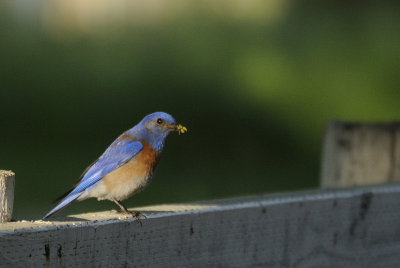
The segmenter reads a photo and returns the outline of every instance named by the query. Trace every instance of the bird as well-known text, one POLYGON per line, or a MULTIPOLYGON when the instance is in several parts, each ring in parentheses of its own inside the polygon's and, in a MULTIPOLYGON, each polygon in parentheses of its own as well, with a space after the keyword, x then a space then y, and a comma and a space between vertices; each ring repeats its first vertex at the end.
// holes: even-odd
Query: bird
POLYGON ((104 152, 101 156, 90 165, 82 174, 75 185, 67 192, 55 200, 60 202, 41 219, 45 220, 63 208, 75 201, 81 201, 90 198, 96 198, 99 200, 108 200, 112 201, 120 207, 122 213, 132 214, 141 224, 140 217, 146 216, 138 211, 130 212, 121 202, 144 189, 152 180, 153 174, 161 155, 166 139, 170 133, 175 131, 181 134, 187 132, 187 128, 181 124, 177 124, 174 118, 169 114, 165 112, 155 112, 145 116, 138 124, 121 134, 104 152))

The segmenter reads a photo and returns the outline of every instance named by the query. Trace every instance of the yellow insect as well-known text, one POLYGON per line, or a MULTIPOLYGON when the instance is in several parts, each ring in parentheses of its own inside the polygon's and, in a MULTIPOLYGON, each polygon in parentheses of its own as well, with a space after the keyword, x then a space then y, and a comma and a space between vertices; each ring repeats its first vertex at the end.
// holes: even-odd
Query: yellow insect
POLYGON ((177 128, 178 134, 182 134, 186 132, 187 132, 187 128, 184 126, 180 124, 178 124, 176 128, 177 128))

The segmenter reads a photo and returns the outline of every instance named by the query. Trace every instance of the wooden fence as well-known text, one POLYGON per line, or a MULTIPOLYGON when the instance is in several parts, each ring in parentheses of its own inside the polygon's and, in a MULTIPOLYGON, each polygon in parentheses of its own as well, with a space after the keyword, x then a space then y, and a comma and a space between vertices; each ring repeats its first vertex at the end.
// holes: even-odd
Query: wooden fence
MULTIPOLYGON (((133 219, 112 211, 74 215, 54 221, 20 221, 0 224, 0 267, 199 267, 400 267, 400 184, 392 182, 383 184, 348 188, 324 189, 291 193, 271 194, 185 204, 165 205, 137 208, 147 214, 142 226, 133 219)), ((349 165, 334 158, 331 150, 324 150, 322 173, 337 175, 322 177, 322 181, 340 181, 337 186, 345 186, 342 179, 344 166, 348 172, 349 165), (332 165, 326 162, 328 153, 331 161, 338 161, 336 173, 326 172, 325 168, 332 169, 332 165)), ((334 135, 330 135, 325 141, 325 149, 343 145, 343 140, 334 135)), ((357 159, 357 153, 348 149, 340 157, 345 157, 346 152, 351 154, 351 159, 357 159)), ((381 182, 396 180, 395 175, 377 180, 381 182)), ((350 172, 354 179, 363 172, 350 172)), ((358 179, 349 182, 352 186, 362 181, 358 179)), ((390 152, 393 158, 398 160, 397 153, 390 152)), ((388 166, 396 166, 394 160, 388 166)), ((380 140, 375 138, 373 144, 380 140)), ((348 141, 347 148, 352 147, 348 141)))

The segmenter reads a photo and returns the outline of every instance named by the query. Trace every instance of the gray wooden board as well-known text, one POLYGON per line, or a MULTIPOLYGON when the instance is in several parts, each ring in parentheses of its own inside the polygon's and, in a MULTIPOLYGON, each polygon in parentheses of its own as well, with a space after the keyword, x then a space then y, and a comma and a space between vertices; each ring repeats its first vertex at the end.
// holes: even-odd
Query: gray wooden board
POLYGON ((326 128, 323 147, 321 174, 321 186, 325 188, 338 187, 345 187, 369 184, 373 184, 396 181, 400 181, 400 122, 384 123, 366 123, 331 121, 326 128))
POLYGON ((387 184, 383 185, 347 189, 306 191, 293 193, 263 195, 202 202, 191 204, 166 205, 140 208, 148 215, 141 226, 131 218, 122 216, 113 211, 75 215, 49 222, 40 221, 30 222, 25 221, 0 224, 0 266, 5 267, 176 267, 400 267, 400 184, 387 184))
POLYGON ((12 216, 14 196, 15 179, 15 175, 12 171, 4 170, 0 170, 0 223, 7 222, 11 220, 12 216))

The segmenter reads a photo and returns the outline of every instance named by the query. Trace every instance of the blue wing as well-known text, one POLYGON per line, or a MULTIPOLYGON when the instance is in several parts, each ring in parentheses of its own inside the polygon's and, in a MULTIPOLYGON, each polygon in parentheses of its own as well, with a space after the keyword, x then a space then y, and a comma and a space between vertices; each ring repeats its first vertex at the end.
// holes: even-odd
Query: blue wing
POLYGON ((69 192, 67 194, 58 205, 43 217, 44 219, 50 216, 62 208, 66 206, 79 197, 82 193, 84 191, 94 186, 107 174, 124 164, 142 150, 143 146, 140 141, 135 141, 128 139, 126 139, 121 141, 117 141, 110 145, 110 147, 101 155, 99 159, 92 164, 82 176, 82 177, 75 187, 69 192))

